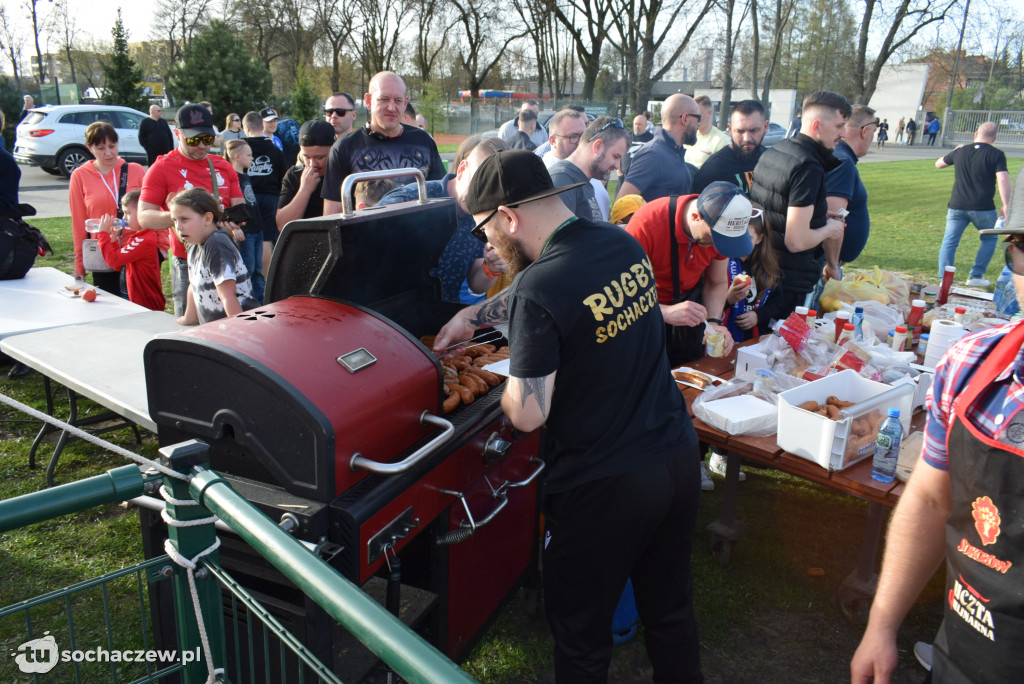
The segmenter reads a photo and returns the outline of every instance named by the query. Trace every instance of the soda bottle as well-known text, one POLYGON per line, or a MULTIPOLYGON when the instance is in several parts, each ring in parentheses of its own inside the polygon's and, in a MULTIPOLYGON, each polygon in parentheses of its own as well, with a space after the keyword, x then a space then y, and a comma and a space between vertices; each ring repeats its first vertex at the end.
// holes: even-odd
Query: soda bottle
POLYGON ((871 474, 872 478, 883 483, 893 482, 901 444, 903 428, 899 420, 900 412, 898 408, 888 408, 888 416, 880 426, 876 441, 871 474))

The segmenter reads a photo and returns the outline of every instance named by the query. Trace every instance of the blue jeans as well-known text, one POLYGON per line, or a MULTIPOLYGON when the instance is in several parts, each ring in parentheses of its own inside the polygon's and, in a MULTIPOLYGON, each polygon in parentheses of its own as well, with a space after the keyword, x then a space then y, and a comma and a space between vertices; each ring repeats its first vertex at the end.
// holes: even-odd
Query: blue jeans
MULTIPOLYGON (((997 210, 979 211, 948 209, 945 233, 940 250, 939 261, 939 277, 941 278, 946 265, 955 265, 955 255, 962 236, 968 224, 972 222, 977 230, 993 229, 997 219, 997 210)), ((970 272, 969 278, 983 278, 997 246, 999 235, 980 235, 981 244, 976 255, 974 264, 970 272)))
POLYGON ((265 290, 265 280, 262 271, 263 232, 252 233, 246 232, 244 241, 238 242, 237 246, 244 265, 249 274, 253 297, 262 303, 265 290))

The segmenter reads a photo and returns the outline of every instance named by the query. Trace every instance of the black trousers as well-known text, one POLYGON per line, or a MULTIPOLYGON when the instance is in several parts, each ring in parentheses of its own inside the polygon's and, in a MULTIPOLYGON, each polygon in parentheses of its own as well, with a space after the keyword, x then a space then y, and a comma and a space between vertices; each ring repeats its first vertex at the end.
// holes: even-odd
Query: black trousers
POLYGON ((122 293, 122 271, 114 272, 91 272, 94 286, 119 297, 127 298, 126 293, 122 293))
POLYGON ((700 666, 698 633, 692 605, 693 592, 690 559, 699 495, 699 461, 696 444, 671 460, 637 471, 586 483, 568 491, 544 496, 546 531, 543 564, 546 614, 555 640, 555 676, 559 683, 605 682, 613 645, 611 630, 614 612, 627 578, 632 579, 638 611, 645 630, 645 645, 652 664, 654 682, 703 683, 700 666))

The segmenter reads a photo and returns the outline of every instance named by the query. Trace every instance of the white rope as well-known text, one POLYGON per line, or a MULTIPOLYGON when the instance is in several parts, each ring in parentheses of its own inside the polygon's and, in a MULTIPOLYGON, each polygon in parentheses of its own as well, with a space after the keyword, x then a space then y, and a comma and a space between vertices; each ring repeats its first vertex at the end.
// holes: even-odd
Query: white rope
MULTIPOLYGON (((79 438, 92 443, 139 464, 153 469, 169 477, 187 481, 189 477, 148 458, 138 455, 58 419, 30 407, 0 392, 0 402, 25 413, 32 417, 60 428, 79 438)), ((213 544, 190 560, 180 554, 170 539, 165 540, 165 552, 177 564, 185 568, 190 589, 208 672, 207 684, 218 682, 217 677, 224 674, 224 668, 215 668, 208 636, 202 614, 194 574, 199 559, 216 551, 222 542, 217 537, 213 544)), ((186 521, 172 519, 165 508, 160 515, 170 527, 188 527, 211 524, 218 520, 216 516, 186 521)), ((199 502, 189 499, 175 499, 163 484, 159 489, 164 499, 175 506, 197 506, 199 502)))
POLYGON ((28 406, 0 392, 0 402, 25 413, 32 417, 55 426, 83 440, 90 442, 141 465, 152 468, 169 477, 184 480, 188 480, 187 476, 166 467, 158 462, 136 454, 67 423, 28 406))
POLYGON ((180 554, 170 539, 165 540, 165 552, 174 562, 186 569, 187 576, 194 610, 208 672, 207 684, 214 684, 217 680, 217 675, 224 674, 224 668, 215 668, 210 645, 199 601, 197 588, 195 583, 194 572, 199 559, 217 550, 222 542, 217 537, 213 544, 199 553, 190 560, 180 554))

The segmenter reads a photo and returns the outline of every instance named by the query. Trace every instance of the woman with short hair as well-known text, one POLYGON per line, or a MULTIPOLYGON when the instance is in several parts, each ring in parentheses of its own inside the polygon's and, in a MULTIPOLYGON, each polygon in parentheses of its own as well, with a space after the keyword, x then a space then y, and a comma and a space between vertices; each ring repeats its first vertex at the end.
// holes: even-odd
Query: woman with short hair
MULTIPOLYGON (((86 275, 83 259, 83 240, 88 236, 85 224, 86 219, 99 219, 106 215, 121 218, 121 197, 130 190, 141 187, 145 172, 142 166, 136 163, 130 163, 119 157, 118 133, 110 123, 98 120, 87 128, 85 139, 86 147, 94 159, 81 165, 70 176, 69 194, 75 261, 75 278, 84 282, 86 275)), ((93 272, 93 285, 118 296, 128 297, 126 292, 122 292, 120 271, 93 272)))

